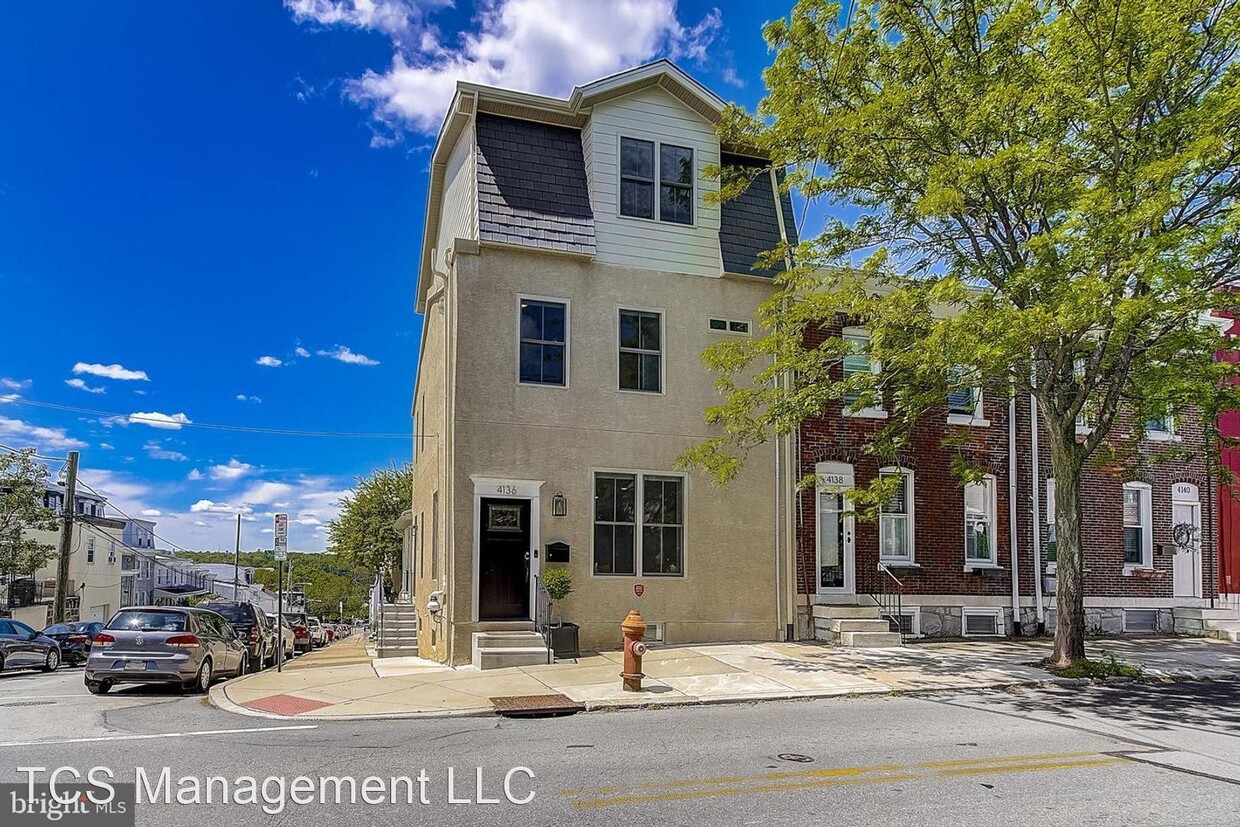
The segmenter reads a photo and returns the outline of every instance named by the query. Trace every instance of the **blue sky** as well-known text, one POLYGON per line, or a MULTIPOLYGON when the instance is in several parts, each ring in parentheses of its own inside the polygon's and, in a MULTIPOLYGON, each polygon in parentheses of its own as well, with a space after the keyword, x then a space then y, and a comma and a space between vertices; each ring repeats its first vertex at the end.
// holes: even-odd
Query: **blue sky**
POLYGON ((455 6, 436 0, 219 0, 205 4, 21 4, 6 8, 0 43, 0 309, 0 445, 37 445, 44 453, 82 452, 82 477, 131 514, 147 513, 170 542, 195 550, 231 547, 234 513, 246 516, 244 548, 268 547, 271 511, 291 512, 291 547, 315 551, 325 546, 324 525, 355 475, 410 456, 409 439, 317 438, 217 431, 184 422, 309 431, 407 433, 421 325, 413 310, 414 275, 422 228, 430 143, 457 77, 562 96, 578 84, 652 58, 669 55, 723 97, 753 107, 761 94, 760 71, 769 58, 759 31, 764 20, 787 9, 769 4, 662 0, 504 0, 455 6), (34 406, 29 401, 107 412, 115 417, 34 406), (165 416, 159 428, 130 414, 165 416))

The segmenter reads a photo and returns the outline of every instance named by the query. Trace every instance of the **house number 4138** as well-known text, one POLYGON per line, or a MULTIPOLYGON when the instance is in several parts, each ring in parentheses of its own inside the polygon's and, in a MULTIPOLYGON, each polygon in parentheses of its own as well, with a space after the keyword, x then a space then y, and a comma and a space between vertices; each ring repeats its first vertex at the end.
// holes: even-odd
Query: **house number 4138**
POLYGON ((496 494, 512 496, 517 494, 517 487, 513 485, 499 485, 496 489, 496 494))

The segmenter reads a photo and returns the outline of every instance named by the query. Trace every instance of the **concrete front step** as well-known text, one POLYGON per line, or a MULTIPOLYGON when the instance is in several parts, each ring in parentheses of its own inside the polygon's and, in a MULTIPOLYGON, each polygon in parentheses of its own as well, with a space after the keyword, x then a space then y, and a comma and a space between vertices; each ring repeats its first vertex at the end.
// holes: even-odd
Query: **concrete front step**
POLYGON ((473 648, 524 648, 545 645, 542 635, 535 632, 507 632, 503 633, 479 632, 472 635, 473 648))
POLYGON ((812 609, 814 618, 834 619, 847 618, 876 619, 880 617, 878 606, 844 605, 815 605, 812 609))
POLYGON ((419 654, 418 647, 416 643, 409 645, 385 645, 379 648, 377 653, 379 658, 416 656, 419 654))
POLYGON ((473 663, 476 668, 482 670, 511 667, 546 664, 549 660, 549 652, 545 646, 535 647, 480 649, 474 648, 473 653, 473 663))
POLYGON ((855 632, 846 631, 839 633, 840 645, 848 647, 862 647, 873 648, 898 647, 902 645, 901 634, 893 632, 859 631, 855 632))
POLYGON ((1176 619, 1195 620, 1240 620, 1240 611, 1229 608, 1187 607, 1175 607, 1173 613, 1176 619))
POLYGON ((861 618, 854 619, 850 618, 832 619, 830 623, 831 630, 838 633, 849 632, 876 632, 887 633, 891 631, 890 623, 885 619, 879 618, 875 619, 861 618))

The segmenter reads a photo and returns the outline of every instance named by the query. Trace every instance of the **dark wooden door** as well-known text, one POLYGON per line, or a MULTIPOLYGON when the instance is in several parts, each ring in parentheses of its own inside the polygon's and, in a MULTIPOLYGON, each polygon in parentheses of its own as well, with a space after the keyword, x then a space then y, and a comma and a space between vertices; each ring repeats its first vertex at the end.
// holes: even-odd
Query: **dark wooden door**
POLYGON ((531 531, 530 526, 530 502, 526 500, 483 498, 481 502, 480 514, 479 583, 479 620, 529 619, 531 531))

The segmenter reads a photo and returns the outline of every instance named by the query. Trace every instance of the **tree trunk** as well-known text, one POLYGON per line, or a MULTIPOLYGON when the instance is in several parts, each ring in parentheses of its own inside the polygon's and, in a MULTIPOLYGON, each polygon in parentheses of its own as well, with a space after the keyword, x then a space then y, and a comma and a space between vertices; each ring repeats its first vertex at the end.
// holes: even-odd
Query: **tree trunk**
POLYGON ((1052 662, 1057 666, 1067 666, 1085 658, 1084 585, 1084 566, 1081 536, 1081 506, 1080 483, 1083 460, 1076 443, 1073 423, 1072 434, 1051 438, 1051 458, 1055 481, 1055 520, 1057 553, 1056 624, 1052 662))

